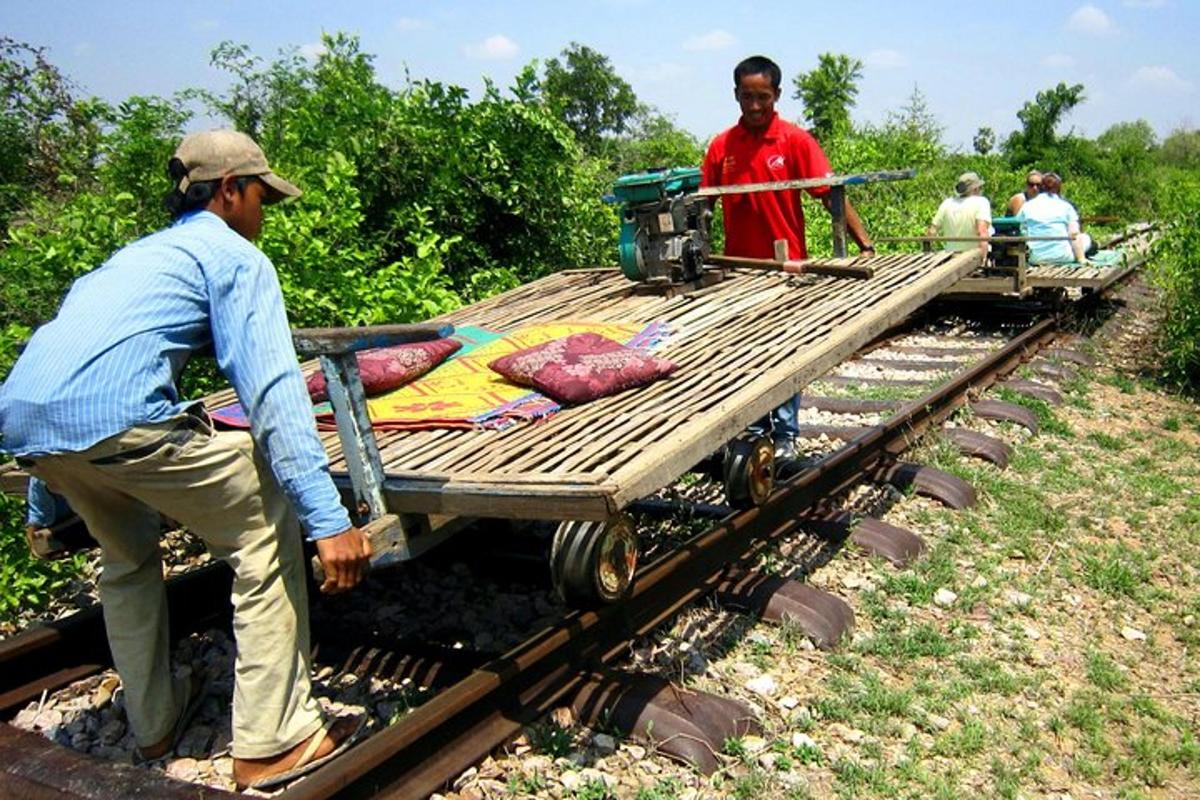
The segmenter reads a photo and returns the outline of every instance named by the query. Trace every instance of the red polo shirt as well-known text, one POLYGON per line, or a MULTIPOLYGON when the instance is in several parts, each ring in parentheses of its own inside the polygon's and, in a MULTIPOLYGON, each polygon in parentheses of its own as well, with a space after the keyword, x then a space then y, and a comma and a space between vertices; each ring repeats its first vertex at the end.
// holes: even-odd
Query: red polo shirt
MULTIPOLYGON (((718 186, 823 177, 833 175, 829 162, 816 139, 804 129, 784 120, 776 113, 763 133, 752 132, 739 123, 716 137, 708 147, 702 177, 702 186, 718 186)), ((726 237, 724 250, 727 255, 762 258, 774 258, 773 242, 779 238, 789 241, 789 257, 795 259, 806 258, 804 217, 799 191, 788 190, 722 196, 726 237)), ((828 193, 829 187, 819 187, 808 191, 817 197, 828 193)))

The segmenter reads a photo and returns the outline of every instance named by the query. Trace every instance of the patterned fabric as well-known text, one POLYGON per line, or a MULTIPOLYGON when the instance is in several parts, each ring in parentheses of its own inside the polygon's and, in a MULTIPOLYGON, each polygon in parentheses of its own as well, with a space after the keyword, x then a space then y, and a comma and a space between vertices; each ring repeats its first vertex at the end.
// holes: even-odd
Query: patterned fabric
POLYGON ((30 456, 80 451, 136 425, 167 420, 197 404, 181 400, 174 385, 190 354, 212 344, 221 371, 227 376, 247 410, 254 438, 312 539, 340 533, 351 523, 329 474, 327 458, 310 416, 311 405, 297 361, 276 272, 266 256, 213 213, 201 211, 183 215, 173 226, 128 245, 74 283, 55 319, 38 329, 0 389, 0 448, 13 455, 30 456))
MULTIPOLYGON (((560 404, 544 394, 506 380, 487 366, 491 361, 524 349, 577 333, 596 333, 635 348, 652 349, 666 342, 670 332, 664 324, 657 322, 645 325, 610 323, 562 322, 529 325, 507 334, 468 325, 457 325, 452 339, 463 345, 451 357, 423 376, 394 390, 368 399, 367 406, 373 427, 380 430, 416 430, 467 428, 500 429, 519 422, 543 418, 559 410, 560 404)), ((247 423, 241 406, 236 403, 209 411, 213 420, 230 427, 245 427, 247 423)), ((332 409, 327 401, 311 408, 321 428, 334 428, 332 409)))
POLYGON ((561 402, 578 404, 647 384, 672 373, 677 367, 670 361, 646 354, 595 333, 579 333, 514 353, 491 362, 490 367, 513 382, 531 386, 561 402))
POLYGON ((368 409, 374 427, 391 430, 415 430, 437 428, 503 428, 518 421, 542 418, 560 409, 559 404, 545 395, 508 381, 487 367, 489 363, 503 356, 576 333, 597 333, 619 341, 661 341, 666 333, 661 325, 642 326, 633 324, 574 322, 557 322, 525 326, 506 335, 468 326, 456 326, 455 338, 470 337, 459 352, 426 375, 392 392, 368 400, 368 409))
MULTIPOLYGON (((370 396, 391 390, 403 385, 428 372, 462 347, 462 343, 449 338, 367 350, 357 353, 357 362, 365 393, 370 396)), ((310 396, 315 403, 328 399, 326 380, 323 371, 319 369, 308 376, 307 385, 310 396)))

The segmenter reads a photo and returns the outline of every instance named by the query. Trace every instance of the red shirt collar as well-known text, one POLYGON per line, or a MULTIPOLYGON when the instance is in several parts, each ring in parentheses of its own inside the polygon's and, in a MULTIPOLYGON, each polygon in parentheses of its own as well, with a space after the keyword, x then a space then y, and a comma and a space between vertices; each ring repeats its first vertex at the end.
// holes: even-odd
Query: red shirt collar
POLYGON ((746 127, 742 119, 739 117, 738 127, 744 136, 761 138, 765 140, 772 140, 778 138, 779 130, 781 123, 779 113, 775 110, 769 123, 762 133, 755 132, 746 127))

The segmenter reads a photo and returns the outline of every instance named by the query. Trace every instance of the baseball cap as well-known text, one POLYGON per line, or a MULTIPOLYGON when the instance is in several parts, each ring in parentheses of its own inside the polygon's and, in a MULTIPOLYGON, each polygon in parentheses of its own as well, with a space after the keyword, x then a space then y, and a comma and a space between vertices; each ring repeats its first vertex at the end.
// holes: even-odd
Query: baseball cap
POLYGON ((956 192, 960 195, 964 195, 973 190, 983 186, 984 182, 976 172, 969 171, 961 174, 958 178, 956 185, 956 192))
POLYGON ((247 134, 230 129, 217 129, 191 134, 184 138, 175 152, 175 158, 180 160, 188 172, 179 180, 178 189, 184 192, 190 184, 219 179, 228 176, 256 176, 271 190, 264 201, 272 204, 288 197, 299 197, 302 190, 272 172, 262 149, 247 134))

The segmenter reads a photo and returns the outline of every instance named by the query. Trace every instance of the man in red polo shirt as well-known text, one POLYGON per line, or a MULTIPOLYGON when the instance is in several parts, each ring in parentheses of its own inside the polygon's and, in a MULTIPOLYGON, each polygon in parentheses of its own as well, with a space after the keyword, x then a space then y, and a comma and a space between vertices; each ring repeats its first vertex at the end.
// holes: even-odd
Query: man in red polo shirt
MULTIPOLYGON (((779 117, 774 107, 781 94, 781 70, 776 63, 760 55, 744 59, 734 70, 735 96, 741 109, 740 122, 717 136, 708 147, 703 170, 702 185, 713 186, 818 178, 833 175, 830 165, 817 140, 806 130, 779 117)), ((781 239, 789 241, 789 259, 807 258, 803 210, 799 192, 795 190, 723 195, 726 255, 774 259, 774 241, 781 239)), ((873 255, 874 249, 857 212, 847 198, 845 206, 848 233, 864 255, 873 255)), ((829 186, 806 190, 829 208, 829 186)))
MULTIPOLYGON (((807 131, 779 117, 774 107, 780 97, 781 71, 775 61, 757 55, 741 61, 734 70, 735 96, 742 112, 739 123, 715 137, 707 150, 702 175, 702 186, 718 186, 826 177, 833 174, 828 160, 815 138, 807 131)), ((789 259, 806 259, 805 231, 801 197, 797 189, 721 196, 724 213, 726 255, 774 259, 774 241, 787 240, 789 259)), ((771 413, 769 425, 765 418, 751 427, 756 430, 770 430, 778 459, 795 456, 794 440, 798 433, 799 398, 792 398, 771 413)), ((865 257, 875 254, 868 235, 850 200, 844 200, 847 231, 865 257)), ((829 187, 818 187, 806 190, 830 209, 829 187)))

